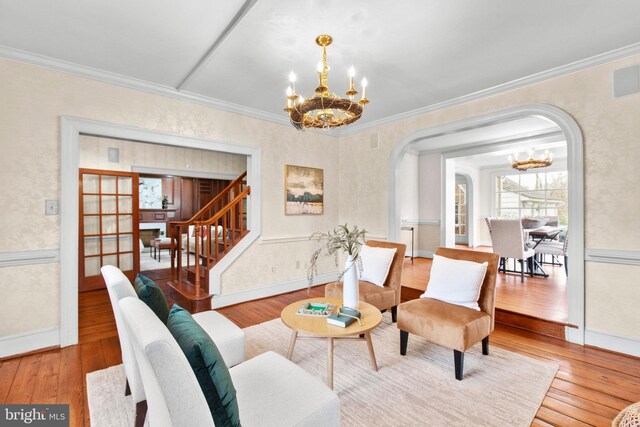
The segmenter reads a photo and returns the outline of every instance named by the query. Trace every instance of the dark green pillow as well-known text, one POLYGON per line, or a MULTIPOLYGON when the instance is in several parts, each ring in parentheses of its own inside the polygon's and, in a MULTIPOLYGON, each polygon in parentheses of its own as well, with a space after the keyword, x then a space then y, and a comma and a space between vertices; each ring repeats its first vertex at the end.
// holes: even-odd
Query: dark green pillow
POLYGON ((169 308, 165 297, 162 291, 153 280, 142 274, 138 274, 134 282, 134 287, 139 299, 146 303, 164 324, 166 324, 169 313, 169 308))
POLYGON ((209 407, 216 427, 233 427, 240 426, 239 413, 235 389, 227 367, 218 349, 207 333, 198 325, 189 313, 175 303, 170 311, 167 323, 167 327, 178 343, 190 364, 200 385, 209 407))

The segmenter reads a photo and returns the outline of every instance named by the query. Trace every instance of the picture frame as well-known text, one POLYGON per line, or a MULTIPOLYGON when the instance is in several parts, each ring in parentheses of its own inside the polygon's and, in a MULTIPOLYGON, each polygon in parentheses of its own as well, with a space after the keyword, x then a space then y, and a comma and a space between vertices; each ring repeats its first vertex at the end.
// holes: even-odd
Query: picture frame
POLYGON ((323 169, 292 165, 285 165, 284 172, 284 177, 285 215, 322 215, 324 208, 324 192, 323 188, 324 184, 323 169))

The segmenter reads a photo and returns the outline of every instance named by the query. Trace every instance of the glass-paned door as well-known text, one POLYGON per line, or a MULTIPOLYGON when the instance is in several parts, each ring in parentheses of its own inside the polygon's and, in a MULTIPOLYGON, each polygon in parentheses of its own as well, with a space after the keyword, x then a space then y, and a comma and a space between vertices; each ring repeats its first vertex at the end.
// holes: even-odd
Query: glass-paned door
POLYGON ((79 180, 79 292, 105 288, 100 269, 104 265, 116 265, 132 282, 139 269, 139 235, 138 224, 139 206, 138 175, 133 173, 85 169, 80 169, 79 180))
POLYGON ((455 239, 456 243, 468 243, 467 220, 467 184, 465 183, 457 182, 455 186, 455 239))

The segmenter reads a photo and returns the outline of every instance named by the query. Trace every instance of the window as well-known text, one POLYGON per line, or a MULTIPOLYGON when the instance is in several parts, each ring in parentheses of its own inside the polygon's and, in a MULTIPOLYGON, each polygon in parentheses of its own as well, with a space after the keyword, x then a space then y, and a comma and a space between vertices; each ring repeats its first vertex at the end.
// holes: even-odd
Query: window
POLYGON ((555 172, 521 173, 500 176, 496 176, 496 216, 506 218, 514 218, 548 216, 558 216, 559 225, 567 225, 568 215, 568 171, 555 171, 555 172))
POLYGON ((467 213, 466 190, 466 184, 461 183, 457 183, 455 189, 455 234, 459 236, 466 236, 467 233, 466 228, 467 213))

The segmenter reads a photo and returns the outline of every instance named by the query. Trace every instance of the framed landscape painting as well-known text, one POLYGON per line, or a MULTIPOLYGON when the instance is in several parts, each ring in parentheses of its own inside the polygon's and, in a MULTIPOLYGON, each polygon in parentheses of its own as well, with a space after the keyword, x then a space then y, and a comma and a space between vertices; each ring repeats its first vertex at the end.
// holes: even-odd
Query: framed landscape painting
POLYGON ((323 169, 289 165, 285 165, 285 215, 319 215, 323 214, 323 169))

